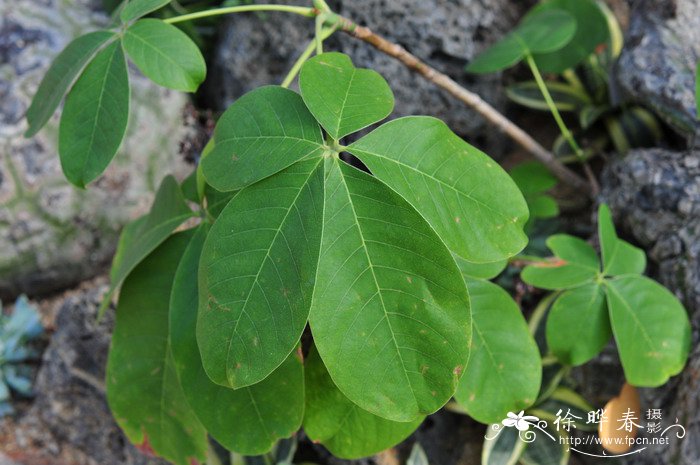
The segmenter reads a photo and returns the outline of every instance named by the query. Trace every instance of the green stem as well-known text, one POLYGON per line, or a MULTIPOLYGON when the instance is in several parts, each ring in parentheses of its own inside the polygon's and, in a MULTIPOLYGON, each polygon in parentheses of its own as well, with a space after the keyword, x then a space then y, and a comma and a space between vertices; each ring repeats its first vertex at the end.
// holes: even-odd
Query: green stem
POLYGON ((287 88, 291 84, 303 65, 310 57, 313 53, 317 46, 317 39, 314 37, 303 52, 296 61, 283 81, 281 85, 282 87, 287 88))
POLYGON ((323 25, 325 21, 325 14, 321 14, 316 17, 315 24, 315 36, 316 50, 316 54, 323 54, 323 40, 322 35, 323 25))
POLYGON ((276 11, 292 13, 308 17, 315 17, 318 11, 314 8, 297 6, 269 4, 262 4, 260 5, 247 5, 219 8, 192 13, 169 18, 163 21, 171 24, 186 21, 208 17, 236 13, 262 11, 276 11))
POLYGON ((328 28, 323 28, 320 33, 321 34, 314 37, 303 52, 296 61, 283 81, 281 86, 287 88, 291 84, 303 65, 318 48, 318 41, 322 42, 332 35, 337 30, 336 26, 328 28))
POLYGON ((571 147, 579 159, 583 159, 583 152, 582 150, 573 137, 570 131, 564 122, 551 96, 532 55, 528 54, 526 57, 527 62, 534 76, 538 86, 546 102, 548 107, 554 118, 563 136, 571 147))

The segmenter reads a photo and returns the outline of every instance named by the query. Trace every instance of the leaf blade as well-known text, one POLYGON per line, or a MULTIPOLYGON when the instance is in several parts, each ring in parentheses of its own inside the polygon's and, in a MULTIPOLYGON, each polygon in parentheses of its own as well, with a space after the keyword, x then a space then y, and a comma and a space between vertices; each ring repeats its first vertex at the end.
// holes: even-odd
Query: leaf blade
POLYGON ((25 137, 33 137, 48 121, 58 107, 65 94, 88 63, 95 55, 98 49, 116 35, 106 31, 95 31, 76 38, 55 58, 39 86, 26 115, 29 126, 25 133, 25 137))
POLYGON ((276 86, 265 86, 246 94, 229 107, 219 120, 215 130, 215 147, 202 161, 202 173, 210 185, 221 192, 237 190, 270 176, 301 160, 318 156, 325 150, 319 126, 299 95, 292 91, 276 86))
POLYGON ((470 315, 466 288, 452 257, 437 236, 410 205, 374 178, 335 159, 327 159, 323 236, 310 320, 311 327, 318 350, 336 385, 350 400, 371 413, 393 421, 410 421, 435 411, 451 397, 467 359, 470 336, 470 315), (363 379, 365 374, 380 369, 386 381, 369 388, 363 379))
POLYGON ((305 362, 305 370, 307 390, 306 410, 304 416, 304 431, 315 442, 320 442, 337 457, 347 459, 366 457, 391 447, 403 440, 415 430, 423 420, 422 418, 406 423, 390 421, 363 410, 351 401, 336 387, 326 369, 316 349, 312 348, 305 362))
POLYGON ((197 327, 197 337, 205 370, 213 382, 236 389, 254 384, 264 379, 285 360, 297 345, 307 321, 320 241, 323 178, 321 159, 298 163, 277 174, 238 193, 222 211, 206 240, 199 272, 200 297, 197 327))
POLYGON ((66 177, 72 184, 82 188, 101 174, 115 155, 126 132, 129 110, 129 99, 130 91, 125 57, 120 42, 115 42, 99 52, 90 63, 67 96, 59 128, 59 152, 62 169, 66 177))
POLYGON ((206 65, 203 57, 198 47, 187 35, 176 27, 156 19, 140 19, 126 30, 123 39, 124 47, 129 56, 146 77, 158 84, 172 89, 190 92, 195 92, 206 76, 206 65))
POLYGON ((366 164, 375 176, 409 202, 428 222, 454 253, 474 263, 481 263, 497 261, 510 257, 524 248, 527 242, 523 227, 528 217, 527 204, 514 182, 493 160, 455 135, 442 121, 428 117, 406 117, 390 121, 351 145, 348 150, 366 164), (406 134, 412 135, 408 140, 406 134))
POLYGON ((189 465, 191 459, 204 460, 206 451, 206 432, 188 406, 177 378, 172 360, 168 330, 169 297, 177 264, 191 237, 191 231, 174 235, 138 266, 126 281, 120 300, 107 368, 107 397, 110 408, 120 426, 131 441, 137 444, 146 443, 159 455, 179 465, 189 465))
POLYGON ((370 69, 355 68, 350 58, 346 54, 332 52, 315 56, 307 61, 300 72, 299 85, 303 99, 310 111, 327 131, 333 139, 337 140, 385 118, 392 112, 394 104, 394 97, 387 83, 380 74, 370 69))
POLYGON ((664 287, 652 280, 643 276, 625 275, 606 281, 606 293, 612 329, 615 337, 626 378, 630 384, 638 386, 655 387, 665 383, 669 377, 678 374, 683 368, 690 348, 690 327, 686 311, 676 297, 664 287))
POLYGON ((169 321, 173 358, 178 376, 188 403, 207 430, 219 443, 228 449, 246 455, 260 455, 268 452, 279 439, 291 436, 301 425, 304 408, 304 378, 302 365, 296 353, 292 353, 269 377, 256 385, 235 390, 220 386, 210 381, 203 368, 196 339, 196 330, 198 295, 197 275, 199 260, 208 228, 200 226, 184 253, 176 272, 170 299, 171 312, 169 321))
POLYGON ((163 7, 168 4, 171 0, 130 0, 122 10, 120 16, 122 22, 128 22, 139 18, 145 15, 163 7))
POLYGON ((464 375, 460 381, 454 398, 462 405, 470 416, 480 422, 488 424, 498 422, 506 417, 507 413, 524 410, 535 402, 540 388, 542 368, 539 350, 517 305, 507 293, 498 286, 487 281, 467 279, 472 307, 474 337, 471 354, 464 375))
POLYGON ((598 228, 604 267, 604 274, 614 276, 628 274, 639 274, 643 273, 646 266, 646 255, 644 251, 622 240, 617 236, 609 207, 605 204, 601 204, 598 213, 598 228))

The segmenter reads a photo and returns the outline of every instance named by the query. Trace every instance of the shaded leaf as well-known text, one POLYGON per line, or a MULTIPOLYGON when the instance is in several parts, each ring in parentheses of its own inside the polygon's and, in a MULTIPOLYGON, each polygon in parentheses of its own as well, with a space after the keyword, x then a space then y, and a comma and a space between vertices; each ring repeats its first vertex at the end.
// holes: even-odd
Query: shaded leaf
POLYGON ((594 249, 586 242, 576 237, 563 234, 559 234, 548 237, 547 245, 554 254, 555 258, 530 265, 523 270, 521 277, 527 283, 539 288, 551 290, 565 289, 578 286, 596 278, 600 272, 600 264, 594 249))
POLYGON ((575 18, 577 25, 573 38, 563 47, 548 53, 544 51, 536 52, 534 57, 538 66, 543 72, 560 73, 569 68, 573 67, 585 59, 594 52, 597 47, 606 45, 610 37, 607 20, 601 9, 594 0, 548 0, 535 7, 530 14, 541 14, 547 11, 565 11, 575 18))
POLYGON ((610 211, 607 205, 601 203, 598 213, 598 230, 600 243, 604 266, 603 272, 607 275, 613 276, 627 274, 642 274, 646 266, 646 256, 644 251, 618 238, 615 229, 610 211))
POLYGON ((330 157, 326 162, 324 227, 310 322, 317 348, 335 384, 352 402, 374 414, 395 421, 412 421, 437 410, 452 396, 468 358, 471 321, 467 291, 454 260, 437 235, 413 208, 398 195, 371 176, 330 157), (376 383, 367 383, 367 373, 377 373, 376 383))
POLYGON ((518 188, 505 171, 493 160, 455 135, 442 121, 429 117, 405 117, 388 122, 351 145, 347 149, 363 161, 376 177, 404 198, 424 217, 450 249, 459 256, 476 263, 492 262, 508 258, 523 249, 528 240, 522 229, 528 217, 527 206, 518 188))
POLYGON ((557 184, 557 180, 543 164, 535 161, 531 161, 518 164, 510 170, 509 174, 520 190, 525 196, 543 193, 553 188, 557 184))
POLYGON ((276 173, 298 161, 309 157, 320 156, 324 150, 323 140, 318 124, 306 107, 301 97, 293 91, 275 86, 268 86, 259 88, 246 94, 229 107, 219 120, 215 130, 215 145, 212 151, 201 161, 202 171, 208 183, 218 191, 230 191, 240 189, 276 173))
POLYGON ((341 53, 325 53, 307 60, 300 73, 299 84, 302 96, 308 108, 332 138, 336 140, 366 127, 387 117, 393 109, 394 99, 392 92, 384 78, 374 70, 354 67, 350 57, 341 53))
POLYGON ((687 358, 690 342, 690 327, 686 311, 676 297, 664 287, 647 277, 628 275, 619 277, 606 281, 606 293, 611 324, 627 381, 634 386, 655 387, 666 382, 670 376, 676 375, 682 370, 687 358))
POLYGON ((99 52, 85 70, 68 94, 62 114, 59 131, 59 151, 62 169, 67 179, 73 184, 81 188, 99 176, 109 164, 120 146, 126 130, 129 111, 129 84, 125 57, 120 42, 114 42, 99 52))
POLYGON ((131 442, 151 449, 160 456, 179 465, 190 465, 192 460, 204 461, 207 445, 206 432, 188 405, 179 383, 170 351, 168 328, 170 294, 177 264, 192 236, 191 231, 174 235, 143 261, 124 282, 116 315, 116 323, 111 343, 107 369, 107 398, 114 417, 131 442))
POLYGON ((492 279, 499 275, 506 267, 509 261, 504 260, 488 263, 481 263, 479 264, 470 262, 458 256, 453 254, 453 256, 463 276, 478 279, 492 279))
POLYGON ((429 465, 429 461, 425 452, 417 441, 413 446, 410 454, 407 460, 406 465, 429 465))
POLYGON ((123 22, 128 22, 139 18, 149 13, 161 8, 170 3, 170 0, 128 0, 128 2, 122 10, 121 9, 120 17, 123 22))
POLYGON ((498 71, 505 69, 517 63, 529 54, 553 52, 562 48, 571 40, 577 29, 576 19, 567 12, 557 9, 549 9, 545 11, 529 13, 516 28, 498 43, 480 54, 469 63, 466 70, 473 73, 486 73, 498 71))
POLYGON ((566 291, 556 299, 549 313, 546 327, 547 345, 552 352, 563 364, 576 366, 585 363, 597 355, 609 341, 612 334, 605 302, 605 294, 602 285, 596 282, 592 282, 582 286, 566 291))
MULTIPOLYGON (((560 111, 577 111, 591 102, 586 94, 580 90, 570 85, 559 82, 547 81, 546 86, 554 102, 556 108, 560 111)), ((526 107, 538 110, 549 111, 549 107, 542 94, 536 82, 531 81, 514 84, 506 88, 506 95, 515 102, 526 107)))
POLYGON ((557 203, 552 197, 545 195, 537 195, 528 200, 527 198, 530 212, 531 218, 549 218, 556 217, 559 213, 559 208, 557 203))
POLYGON ((111 287, 104 299, 100 312, 104 311, 109 302, 114 291, 139 263, 159 245, 168 238, 171 233, 186 220, 192 217, 193 213, 187 205, 177 181, 171 176, 166 176, 161 183, 149 213, 129 224, 125 227, 121 234, 110 272, 111 287))
POLYGON ((187 248, 178 266, 170 299, 170 330, 173 359, 186 398, 196 415, 216 441, 228 449, 247 455, 256 455, 268 452, 280 438, 290 436, 300 427, 304 409, 304 385, 302 364, 297 353, 290 354, 286 361, 267 378, 261 382, 252 386, 234 390, 213 383, 207 376, 203 368, 196 339, 196 331, 198 295, 197 274, 200 255, 208 228, 200 227, 187 248))
POLYGON ((468 279, 467 283, 472 309, 472 321, 473 339, 469 361, 464 375, 460 381, 455 395, 456 399, 474 419, 483 423, 493 423, 505 418, 507 413, 523 410, 534 403, 540 388, 542 369, 539 351, 518 306, 502 288, 490 282, 468 279))
POLYGON ((481 465, 516 465, 525 447, 525 442, 519 439, 517 428, 509 428, 503 427, 500 423, 495 425, 490 425, 487 431, 487 438, 493 438, 484 440, 481 461, 481 465), (501 430, 494 438, 494 428, 499 428, 495 431, 501 430))
POLYGON ((524 465, 568 465, 570 452, 569 448, 564 439, 567 433, 563 431, 558 431, 551 424, 544 429, 554 438, 549 437, 542 432, 538 431, 537 439, 532 442, 527 444, 520 458, 520 462, 524 465))
POLYGON ((29 125, 24 137, 30 137, 34 135, 43 127, 53 114, 59 105, 65 94, 86 65, 95 55, 99 48, 115 36, 114 32, 102 31, 95 31, 81 36, 72 41, 54 60, 43 78, 28 110, 26 116, 29 125))
POLYGON ((252 385, 264 379, 284 361, 297 345, 308 318, 319 250, 323 204, 323 171, 321 159, 295 164, 276 175, 243 190, 225 207, 209 233, 203 250, 199 276, 200 294, 197 337, 205 370, 214 383, 235 388, 252 385))
POLYGON ((423 417, 408 423, 395 422, 377 416, 363 410, 347 398, 334 384, 315 348, 312 348, 305 363, 305 370, 307 390, 306 409, 304 417, 304 432, 315 442, 320 442, 338 458, 351 459, 369 456, 393 446, 403 440, 415 430, 423 420, 423 417))
POLYGON ((597 423, 588 423, 588 414, 595 410, 583 397, 571 389, 563 386, 558 386, 545 401, 535 407, 527 412, 543 420, 546 420, 551 426, 556 421, 558 413, 562 416, 570 411, 572 415, 581 418, 572 420, 577 430, 586 431, 595 431, 599 428, 597 423))
POLYGON ((157 19, 143 19, 136 22, 125 31, 123 38, 124 48, 129 56, 145 76, 158 84, 172 89, 190 92, 194 92, 205 78, 206 74, 206 65, 203 57, 199 49, 186 34, 176 27, 157 19))

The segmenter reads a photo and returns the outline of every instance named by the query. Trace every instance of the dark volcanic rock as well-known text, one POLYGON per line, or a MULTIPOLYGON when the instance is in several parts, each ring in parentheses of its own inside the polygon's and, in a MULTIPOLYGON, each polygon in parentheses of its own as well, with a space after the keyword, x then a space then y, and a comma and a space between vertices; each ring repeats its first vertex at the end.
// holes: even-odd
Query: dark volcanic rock
MULTIPOLYGON (((398 43, 439 70, 444 72, 500 109, 504 107, 505 99, 498 75, 474 76, 466 74, 463 68, 471 58, 494 42, 510 29, 531 2, 517 2, 510 0, 435 0, 425 1, 403 0, 368 0, 342 1, 328 2, 335 11, 398 43)), ((313 20, 281 13, 233 15, 222 28, 220 42, 216 49, 207 87, 210 100, 223 109, 240 95, 262 85, 279 84, 313 35, 313 20)), ((507 139, 487 125, 483 119, 463 104, 450 99, 444 92, 408 70, 395 60, 380 53, 369 45, 343 34, 339 33, 326 42, 326 50, 342 51, 350 55, 357 66, 373 68, 387 79, 396 96, 394 117, 419 114, 433 115, 446 121, 454 131, 495 157, 502 153, 507 139)))

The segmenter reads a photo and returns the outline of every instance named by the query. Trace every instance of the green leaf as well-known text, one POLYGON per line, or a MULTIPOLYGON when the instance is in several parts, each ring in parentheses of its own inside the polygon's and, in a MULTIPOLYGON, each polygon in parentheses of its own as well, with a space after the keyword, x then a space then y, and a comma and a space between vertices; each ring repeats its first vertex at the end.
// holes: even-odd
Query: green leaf
POLYGON ((492 279, 499 275, 504 270, 508 264, 508 260, 503 260, 495 262, 479 264, 472 263, 458 256, 453 254, 453 256, 463 276, 476 279, 492 279))
POLYGON ((198 47, 187 35, 176 27, 156 19, 143 19, 136 22, 125 31, 123 38, 124 48, 129 56, 144 75, 159 85, 173 89, 189 92, 194 92, 204 80, 206 75, 206 65, 203 57, 198 47))
POLYGON ((563 439, 567 437, 567 433, 563 431, 558 431, 551 424, 544 428, 554 439, 551 438, 538 430, 537 438, 532 442, 527 444, 520 458, 521 465, 568 465, 570 452, 569 447, 563 439))
POLYGON ((480 263, 498 261, 514 255, 523 249, 527 242, 523 227, 528 217, 527 206, 518 188, 505 171, 493 160, 455 135, 442 121, 429 117, 405 117, 385 124, 351 145, 347 149, 363 161, 376 177, 404 198, 423 216, 452 251, 471 262, 480 263))
POLYGON ((498 286, 487 281, 471 280, 467 279, 467 285, 471 301, 473 337, 470 358, 464 375, 460 381, 455 395, 456 399, 474 419, 483 423, 494 423, 506 418, 507 413, 523 410, 534 403, 540 388, 542 369, 539 351, 519 308, 507 292, 498 286))
POLYGON ((301 425, 304 409, 304 388, 303 369, 297 353, 293 352, 282 365, 263 381, 252 386, 234 390, 213 383, 207 376, 202 365, 196 339, 197 306, 198 296, 197 273, 201 252, 208 229, 200 226, 185 252, 178 266, 170 299, 170 330, 173 360, 186 398, 199 419, 216 441, 228 449, 247 455, 258 455, 268 452, 280 438, 291 436, 301 425))
POLYGON ((521 163, 510 170, 509 174, 520 190, 525 196, 543 193, 553 188, 557 184, 557 180, 543 164, 539 162, 533 161, 521 163))
POLYGON ((628 275, 619 277, 606 281, 606 291, 610 320, 627 381, 634 386, 655 387, 664 384, 669 377, 680 373, 686 361, 690 344, 690 327, 686 311, 676 297, 664 287, 651 279, 641 276, 628 275))
POLYGON ((237 190, 274 174, 300 160, 321 155, 324 149, 320 128, 299 95, 292 91, 276 86, 268 86, 259 88, 246 94, 229 107, 218 122, 215 131, 215 146, 209 155, 202 160, 202 171, 208 183, 218 191, 228 191, 237 190))
POLYGON ((550 311, 547 321, 546 329, 547 345, 552 352, 563 364, 576 366, 585 363, 597 355, 609 341, 612 334, 608 315, 606 310, 604 289, 600 283, 593 282, 565 292, 556 299, 550 311))
POLYGON ((408 423, 390 421, 363 410, 351 401, 336 387, 326 369, 316 349, 312 348, 305 363, 305 370, 307 391, 306 398, 306 410, 304 416, 304 430, 311 440, 322 443, 335 457, 347 459, 366 457, 391 447, 403 440, 415 430, 423 420, 423 417, 408 423))
POLYGON ((603 272, 607 275, 612 276, 627 274, 642 274, 646 266, 646 256, 644 251, 618 238, 612 219, 611 213, 607 205, 601 203, 598 213, 598 230, 604 266, 603 272))
POLYGON ((556 258, 529 265, 523 270, 521 277, 526 283, 542 289, 555 290, 573 288, 595 279, 600 274, 600 264, 596 252, 587 242, 575 237, 563 234, 559 234, 548 237, 546 244, 554 254, 556 258))
POLYGON ((125 7, 121 10, 120 17, 123 22, 128 22, 139 18, 151 12, 161 8, 170 3, 170 0, 129 0, 125 7))
POLYGON ((110 272, 111 287, 104 299, 100 312, 102 313, 108 304, 114 291, 139 263, 163 242, 179 226, 186 220, 192 217, 193 213, 187 205, 177 181, 171 176, 166 176, 161 183, 149 213, 127 225, 121 234, 110 272))
POLYGON ((335 384, 350 400, 369 412, 390 420, 408 422, 435 411, 446 403, 453 394, 468 358, 471 321, 467 291, 453 258, 434 231, 407 202, 376 179, 334 158, 327 158, 326 164, 325 208, 322 243, 310 318, 311 329, 319 352, 335 384), (367 383, 367 373, 377 373, 377 383, 367 383))
POLYGON ((102 31, 95 31, 76 38, 56 57, 42 80, 29 108, 26 115, 29 125, 24 137, 32 137, 44 126, 56 110, 67 91, 74 82, 85 66, 95 55, 102 46, 115 36, 114 32, 102 31))
POLYGON ((528 199, 527 200, 531 218, 549 218, 556 217, 559 213, 559 208, 557 203, 552 197, 545 195, 538 195, 528 199))
POLYGON ((351 60, 347 55, 333 52, 321 54, 307 61, 300 72, 299 85, 304 102, 312 113, 332 138, 336 140, 366 127, 387 117, 393 109, 394 99, 392 92, 387 83, 379 73, 369 69, 355 68, 351 60))
MULTIPOLYGON (((546 86, 553 99, 556 108, 560 111, 578 111, 586 105, 590 104, 590 100, 586 94, 580 90, 570 85, 559 82, 547 81, 546 86)), ((506 90, 507 97, 521 105, 538 110, 549 111, 549 107, 546 102, 536 82, 531 81, 511 85, 506 90)))
POLYGON ((321 159, 295 164, 278 174, 241 191, 223 210, 207 238, 202 255, 199 275, 200 295, 197 337, 205 370, 213 382, 236 389, 262 381, 281 364, 296 347, 307 321, 310 307, 320 243, 323 202, 323 169, 321 159))
POLYGON ((63 171, 69 181, 81 188, 101 174, 115 155, 121 143, 126 130, 129 111, 129 97, 130 93, 126 62, 120 42, 114 42, 99 52, 85 70, 68 95, 66 100, 61 119, 59 133, 59 153, 63 171))
POLYGON ((536 52, 535 59, 538 66, 543 72, 552 73, 560 73, 569 68, 573 67, 581 62, 594 52, 597 47, 607 45, 610 35, 606 16, 594 0, 549 0, 542 3, 533 9, 531 14, 541 14, 547 11, 565 11, 575 18, 577 25, 573 38, 563 47, 549 53, 542 51, 536 52))
POLYGON ((177 234, 164 243, 138 266, 124 283, 116 315, 116 323, 112 339, 107 369, 107 397, 111 411, 131 442, 151 448, 160 456, 179 465, 190 465, 193 460, 203 461, 207 446, 206 431, 190 409, 178 380, 171 354, 168 326, 170 294, 177 265, 192 236, 191 232, 177 234))
POLYGON ((482 465, 516 465, 525 447, 526 443, 520 440, 517 428, 505 427, 499 423, 488 426, 486 435, 487 439, 483 443, 481 462, 482 465), (493 431, 500 431, 496 436, 493 431))
POLYGON ((517 63, 529 54, 553 52, 562 48, 571 40, 577 29, 576 19, 564 10, 552 9, 545 11, 528 14, 515 29, 498 43, 479 55, 471 61, 466 70, 473 73, 488 73, 503 70, 517 63))

